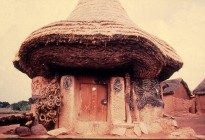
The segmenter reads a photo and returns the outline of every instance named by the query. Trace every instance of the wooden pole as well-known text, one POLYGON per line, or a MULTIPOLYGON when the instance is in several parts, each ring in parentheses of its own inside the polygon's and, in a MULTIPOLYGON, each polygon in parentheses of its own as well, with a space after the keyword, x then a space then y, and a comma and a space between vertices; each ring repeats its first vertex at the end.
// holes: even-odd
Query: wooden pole
POLYGON ((127 123, 131 123, 132 121, 130 110, 130 105, 129 107, 130 99, 130 94, 131 88, 130 81, 130 77, 129 73, 126 73, 125 78, 125 103, 126 117, 127 123))
POLYGON ((135 117, 137 122, 140 122, 140 116, 139 111, 137 107, 137 97, 134 89, 136 85, 135 82, 133 82, 132 87, 133 98, 134 112, 135 117))

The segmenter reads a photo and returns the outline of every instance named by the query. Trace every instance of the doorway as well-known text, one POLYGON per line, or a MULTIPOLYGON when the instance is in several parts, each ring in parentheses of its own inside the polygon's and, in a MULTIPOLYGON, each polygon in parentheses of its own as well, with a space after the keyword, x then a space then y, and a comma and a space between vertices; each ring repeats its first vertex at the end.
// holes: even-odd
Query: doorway
POLYGON ((107 116, 108 104, 107 106, 108 100, 108 88, 107 84, 102 84, 84 83, 80 83, 79 92, 80 101, 79 103, 80 108, 78 114, 78 120, 83 121, 107 121, 107 116))

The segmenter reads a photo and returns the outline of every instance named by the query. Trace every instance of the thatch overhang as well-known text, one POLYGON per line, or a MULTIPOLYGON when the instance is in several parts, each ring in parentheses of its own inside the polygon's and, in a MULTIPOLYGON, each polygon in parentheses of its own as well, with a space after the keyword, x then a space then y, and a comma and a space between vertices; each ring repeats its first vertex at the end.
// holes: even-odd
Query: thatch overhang
POLYGON ((67 20, 60 21, 52 23, 33 32, 22 44, 18 55, 19 59, 14 61, 14 66, 25 73, 31 78, 37 76, 49 77, 58 71, 63 71, 67 70, 74 71, 81 69, 89 69, 96 70, 103 69, 113 71, 127 68, 132 71, 137 78, 154 78, 156 77, 162 80, 169 78, 173 73, 181 68, 183 64, 181 59, 177 54, 175 50, 165 42, 154 36, 147 33, 135 25, 130 19, 121 5, 118 0, 80 0, 77 6, 68 18, 67 20))
POLYGON ((193 94, 198 95, 205 95, 205 79, 193 90, 193 94))
POLYGON ((175 79, 167 80, 162 82, 161 85, 163 89, 163 95, 166 95, 164 96, 168 95, 176 93, 176 92, 180 86, 180 82, 182 84, 186 91, 188 96, 190 97, 194 97, 194 96, 191 92, 187 84, 182 78, 177 78, 179 79, 175 79))

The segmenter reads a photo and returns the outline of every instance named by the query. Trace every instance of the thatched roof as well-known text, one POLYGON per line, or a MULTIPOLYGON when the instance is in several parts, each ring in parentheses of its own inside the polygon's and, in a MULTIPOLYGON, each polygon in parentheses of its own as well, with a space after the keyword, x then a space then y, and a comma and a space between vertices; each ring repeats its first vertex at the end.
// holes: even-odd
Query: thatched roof
POLYGON ((67 20, 64 20, 52 23, 33 32, 23 43, 19 51, 18 59, 13 62, 15 67, 26 74, 31 78, 40 75, 46 77, 52 76, 54 73, 67 70, 73 71, 84 68, 96 70, 101 69, 111 70, 124 68, 122 69, 130 68, 137 78, 150 78, 157 77, 162 80, 169 78, 173 73, 181 68, 183 64, 181 58, 176 53, 174 49, 165 42, 154 36, 147 33, 141 29, 134 23, 131 21, 126 12, 122 7, 118 0, 79 0, 78 4, 67 20))
POLYGON ((198 95, 205 95, 205 79, 193 90, 193 94, 198 95))
POLYGON ((161 85, 163 89, 163 94, 165 95, 172 94, 176 93, 176 92, 178 89, 180 85, 180 83, 182 84, 186 91, 189 97, 193 97, 193 96, 187 84, 182 78, 177 78, 179 79, 175 79, 167 80, 162 82, 161 85))

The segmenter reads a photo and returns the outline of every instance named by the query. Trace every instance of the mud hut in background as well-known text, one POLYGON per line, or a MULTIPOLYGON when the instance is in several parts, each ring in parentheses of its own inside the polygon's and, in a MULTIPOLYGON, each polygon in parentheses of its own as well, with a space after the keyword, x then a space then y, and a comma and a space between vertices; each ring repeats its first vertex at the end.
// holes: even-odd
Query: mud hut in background
POLYGON ((196 107, 197 113, 205 113, 205 78, 193 91, 193 93, 196 97, 196 107))
POLYGON ((175 115, 179 113, 188 113, 190 112, 195 113, 195 101, 194 97, 196 96, 192 95, 192 94, 187 84, 182 78, 180 78, 176 79, 168 80, 161 82, 161 86, 163 90, 162 89, 163 96, 163 100, 165 105, 164 108, 164 112, 168 114, 175 115))
POLYGON ((163 105, 160 89, 160 81, 164 80, 170 77, 174 72, 179 70, 182 66, 181 58, 177 55, 174 49, 165 42, 154 36, 147 33, 139 28, 130 19, 118 0, 79 0, 78 4, 68 18, 68 19, 52 23, 33 32, 23 43, 20 48, 17 59, 13 62, 15 67, 29 76, 32 80, 32 99, 37 99, 33 106, 33 111, 36 110, 39 121, 45 125, 52 123, 57 127, 65 127, 69 130, 84 134, 89 133, 106 134, 114 132, 116 129, 124 127, 126 129, 128 124, 132 126, 136 120, 149 125, 149 132, 154 132, 163 130, 159 123, 157 124, 161 129, 153 130, 156 128, 151 124, 160 118, 163 105))

